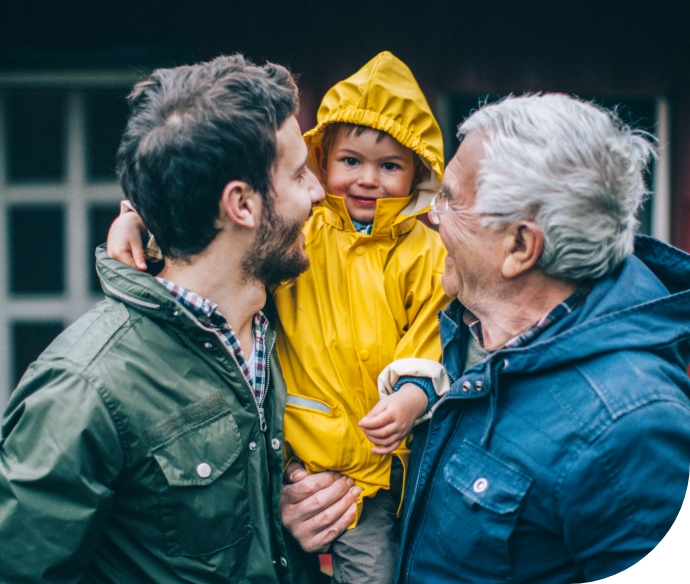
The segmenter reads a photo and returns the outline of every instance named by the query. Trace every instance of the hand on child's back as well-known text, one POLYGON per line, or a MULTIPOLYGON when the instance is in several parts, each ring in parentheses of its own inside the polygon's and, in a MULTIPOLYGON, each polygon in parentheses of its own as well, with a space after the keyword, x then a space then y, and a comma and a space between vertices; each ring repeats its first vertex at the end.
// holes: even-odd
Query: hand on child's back
POLYGON ((375 446, 370 450, 377 454, 388 454, 394 451, 400 444, 402 440, 410 431, 416 419, 425 413, 428 403, 428 398, 424 391, 416 385, 408 383, 400 388, 396 393, 383 397, 359 423, 364 433, 375 446))

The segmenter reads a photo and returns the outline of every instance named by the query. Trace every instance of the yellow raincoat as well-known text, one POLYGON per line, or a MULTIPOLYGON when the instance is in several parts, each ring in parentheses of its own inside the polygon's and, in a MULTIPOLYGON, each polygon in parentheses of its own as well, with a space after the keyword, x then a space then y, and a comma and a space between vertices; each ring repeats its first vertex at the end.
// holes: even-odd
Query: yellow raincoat
MULTIPOLYGON (((383 130, 421 156, 428 170, 425 179, 409 197, 378 199, 371 235, 356 232, 342 197, 329 194, 304 227, 306 252, 311 261, 311 268, 301 276, 278 287, 273 294, 280 319, 276 346, 288 390, 284 430, 287 455, 301 459, 310 473, 334 469, 354 479, 366 498, 389 486, 391 457, 371 453, 372 445, 357 424, 378 401, 377 377, 386 365, 399 358, 416 357, 439 360, 441 356, 437 312, 450 303, 440 284, 446 254, 438 234, 414 218, 427 211, 432 192, 438 188, 443 173, 443 148, 441 131, 421 91, 407 66, 387 51, 378 55, 354 75, 333 87, 324 98, 317 114, 318 126, 305 134, 314 171, 313 147, 320 142, 325 125, 336 122, 348 122, 383 130)), ((408 451, 405 442, 396 452, 406 465, 408 451)))

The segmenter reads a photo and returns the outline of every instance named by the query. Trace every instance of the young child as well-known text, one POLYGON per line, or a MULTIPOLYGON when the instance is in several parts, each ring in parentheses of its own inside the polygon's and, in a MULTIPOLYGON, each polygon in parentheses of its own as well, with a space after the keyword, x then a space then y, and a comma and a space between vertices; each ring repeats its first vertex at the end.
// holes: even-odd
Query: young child
MULTIPOLYGON (((434 404, 435 394, 431 382, 404 383, 412 378, 395 376, 387 388, 394 392, 379 400, 377 377, 393 361, 409 358, 441 359, 437 313, 450 302, 440 287, 446 253, 437 234, 415 219, 426 212, 433 195, 439 188, 443 170, 443 147, 441 131, 417 83, 407 66, 388 52, 382 52, 352 76, 331 88, 323 99, 317 115, 317 126, 304 135, 310 152, 309 168, 319 176, 326 190, 326 201, 314 211, 304 228, 306 252, 312 267, 299 277, 280 285, 272 292, 279 316, 276 347, 288 390, 284 435, 286 457, 300 459, 310 473, 334 469, 352 478, 362 490, 355 524, 332 544, 335 583, 392 582, 398 547, 397 515, 401 505, 404 470, 409 452, 405 439, 415 421, 434 404)), ((404 375, 415 375, 414 366, 404 375)))

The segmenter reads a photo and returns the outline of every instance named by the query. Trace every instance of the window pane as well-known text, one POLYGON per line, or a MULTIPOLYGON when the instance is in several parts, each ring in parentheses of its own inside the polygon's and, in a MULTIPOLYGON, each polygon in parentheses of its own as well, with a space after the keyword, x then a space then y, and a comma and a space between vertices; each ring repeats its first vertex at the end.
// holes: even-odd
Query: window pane
POLYGON ((109 228, 114 219, 119 215, 119 206, 116 202, 112 204, 92 206, 89 212, 89 246, 87 258, 89 262, 90 284, 91 291, 99 294, 102 290, 95 268, 94 252, 95 248, 106 241, 109 228))
POLYGON ((14 293, 61 293, 64 289, 64 212, 61 206, 46 206, 44 207, 15 207, 9 209, 10 290, 14 293))
POLYGON ((63 322, 15 322, 12 326, 13 358, 13 384, 15 387, 28 367, 45 349, 64 328, 63 322))
POLYGON ((126 123, 128 109, 126 99, 126 90, 120 91, 96 91, 87 93, 85 98, 86 108, 87 152, 87 175, 90 180, 115 180, 116 154, 126 123))
POLYGON ((65 174, 65 94, 46 91, 20 91, 9 93, 7 101, 7 131, 8 177, 10 181, 42 180, 61 180, 65 174))

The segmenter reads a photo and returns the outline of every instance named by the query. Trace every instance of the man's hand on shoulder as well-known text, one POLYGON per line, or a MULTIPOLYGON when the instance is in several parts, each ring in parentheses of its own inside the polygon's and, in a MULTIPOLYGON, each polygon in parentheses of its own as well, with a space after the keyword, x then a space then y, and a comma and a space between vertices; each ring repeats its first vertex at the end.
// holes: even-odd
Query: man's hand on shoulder
POLYGON ((338 473, 329 471, 309 475, 300 463, 291 463, 285 473, 285 481, 281 495, 281 518, 284 526, 307 552, 321 552, 354 521, 356 514, 356 503, 362 488, 354 486, 353 480, 338 473))

